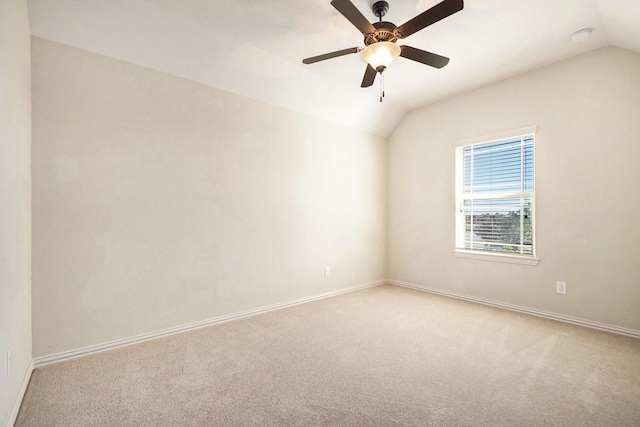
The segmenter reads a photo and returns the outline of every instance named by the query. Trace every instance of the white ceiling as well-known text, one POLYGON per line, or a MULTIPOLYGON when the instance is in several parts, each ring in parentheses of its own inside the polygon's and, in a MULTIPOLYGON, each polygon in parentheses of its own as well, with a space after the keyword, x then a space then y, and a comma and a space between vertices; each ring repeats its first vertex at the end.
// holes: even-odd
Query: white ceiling
MULTIPOLYGON (((388 136, 408 111, 448 97, 607 45, 613 45, 640 52, 640 0, 466 0, 463 10, 405 39, 401 43, 450 57, 450 64, 439 70, 400 57, 385 73, 386 100, 380 105, 378 80, 370 89, 359 88, 366 66, 356 54, 304 66, 301 59, 337 50, 364 45, 361 34, 325 0, 28 0, 31 31, 33 35, 183 77, 241 95, 383 136, 388 136), (595 29, 590 39, 579 44, 569 42, 569 34, 586 27, 595 29)), ((388 0, 391 9, 384 19, 399 25, 436 4, 440 0, 388 0)), ((370 9, 371 0, 351 0, 371 22, 376 20, 370 9)))

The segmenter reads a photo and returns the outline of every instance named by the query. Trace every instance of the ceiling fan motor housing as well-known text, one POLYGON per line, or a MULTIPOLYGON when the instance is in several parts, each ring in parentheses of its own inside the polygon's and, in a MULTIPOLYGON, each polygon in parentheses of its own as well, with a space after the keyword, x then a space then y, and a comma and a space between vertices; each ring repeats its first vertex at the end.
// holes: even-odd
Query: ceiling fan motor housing
POLYGON ((366 34, 364 41, 366 46, 378 42, 385 41, 395 43, 398 38, 395 30, 397 27, 393 23, 384 21, 372 23, 375 29, 375 32, 370 34, 366 34))

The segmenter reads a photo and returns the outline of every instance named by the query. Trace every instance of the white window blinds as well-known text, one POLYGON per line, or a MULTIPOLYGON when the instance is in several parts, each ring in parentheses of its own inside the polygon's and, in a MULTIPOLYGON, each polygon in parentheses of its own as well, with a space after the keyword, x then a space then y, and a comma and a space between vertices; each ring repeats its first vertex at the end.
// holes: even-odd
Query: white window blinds
POLYGON ((456 248, 471 251, 493 252, 527 256, 534 256, 534 133, 487 142, 464 145, 457 148, 457 157, 458 186, 456 248))

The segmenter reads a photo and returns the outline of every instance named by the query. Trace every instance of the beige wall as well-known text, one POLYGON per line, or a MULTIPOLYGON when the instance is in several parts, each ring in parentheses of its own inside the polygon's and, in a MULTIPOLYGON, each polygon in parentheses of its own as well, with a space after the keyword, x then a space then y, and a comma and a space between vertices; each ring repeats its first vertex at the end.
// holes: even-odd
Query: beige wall
POLYGON ((33 37, 33 329, 35 358, 223 315, 384 279, 386 270, 386 145, 383 139, 155 71, 33 37), (324 277, 324 266, 331 266, 331 277, 324 277))
POLYGON ((14 403, 19 396, 22 384, 31 362, 31 328, 30 251, 31 229, 30 206, 31 202, 30 165, 31 125, 30 68, 30 42, 26 0, 8 0, 0 2, 0 425, 5 426, 9 420, 14 403), (7 350, 12 349, 12 372, 7 377, 7 350))
POLYGON ((406 117, 389 140, 389 277, 393 279, 452 292, 633 329, 640 330, 640 264, 636 252, 640 245, 640 168, 640 55, 615 48, 605 48, 414 111, 406 117), (454 151, 452 143, 463 139, 528 126, 538 125, 536 145, 537 227, 538 267, 454 258, 454 151), (567 296, 555 294, 556 280, 567 282, 567 296))
POLYGON ((631 186, 640 179, 634 160, 640 158, 640 55, 615 48, 602 49, 411 112, 390 138, 387 152, 385 140, 158 72, 33 37, 33 311, 34 357, 43 356, 382 279, 388 278, 472 296, 640 330, 640 266, 631 254, 640 243, 638 217, 640 198, 631 186), (454 242, 454 141, 521 127, 537 124, 537 225, 539 265, 534 267, 455 258, 452 254, 454 242), (555 280, 568 282, 568 295, 555 295, 555 280), (323 266, 332 266, 332 277, 323 277, 323 266))

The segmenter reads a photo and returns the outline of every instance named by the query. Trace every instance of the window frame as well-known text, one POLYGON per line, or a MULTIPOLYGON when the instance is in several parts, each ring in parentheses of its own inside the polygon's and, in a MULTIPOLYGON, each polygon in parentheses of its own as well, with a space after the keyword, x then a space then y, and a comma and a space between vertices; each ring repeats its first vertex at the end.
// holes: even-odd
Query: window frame
POLYGON ((537 127, 535 125, 477 137, 461 140, 453 143, 455 154, 455 216, 454 253, 455 257, 529 265, 536 265, 540 262, 537 256, 536 219, 537 215, 535 198, 536 190, 536 161, 537 127), (464 211, 464 147, 480 144, 485 144, 523 137, 532 134, 534 139, 533 146, 533 190, 531 194, 532 254, 522 254, 497 252, 469 249, 464 248, 464 240, 466 229, 464 211))

